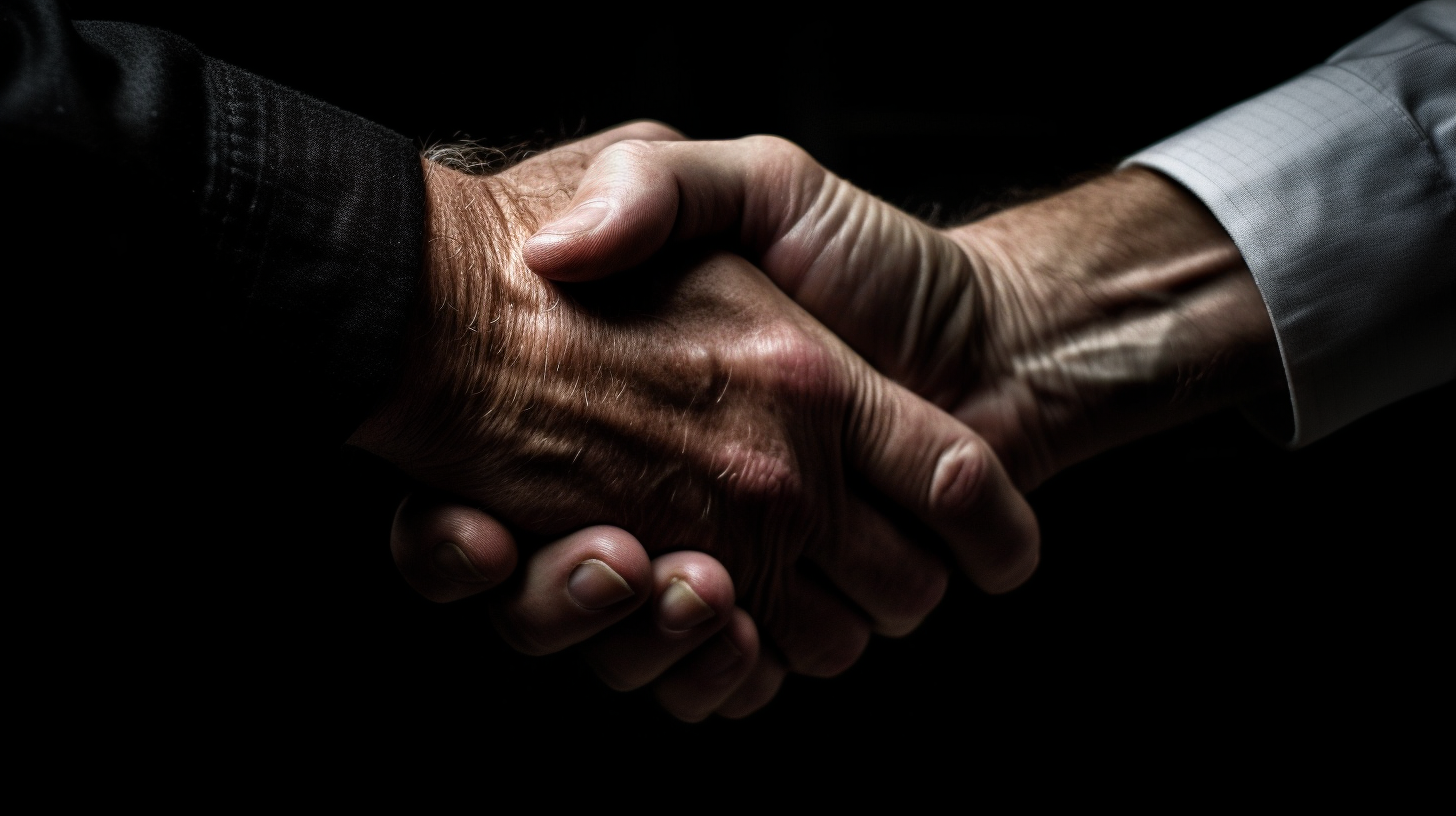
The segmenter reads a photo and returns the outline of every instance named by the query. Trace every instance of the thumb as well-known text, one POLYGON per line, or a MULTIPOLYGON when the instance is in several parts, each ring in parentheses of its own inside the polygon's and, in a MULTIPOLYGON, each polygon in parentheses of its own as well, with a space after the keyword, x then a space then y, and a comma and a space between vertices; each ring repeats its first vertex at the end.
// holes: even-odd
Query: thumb
POLYGON ((568 212, 541 227, 523 246, 523 259, 534 272, 546 278, 564 281, 585 281, 599 278, 644 262, 669 241, 678 215, 678 188, 671 172, 648 158, 648 142, 632 141, 616 143, 600 153, 582 176, 568 212))
MULTIPOLYGON (((750 252, 761 254, 790 234, 793 226, 813 208, 831 175, 799 147, 776 137, 761 136, 721 142, 697 142, 626 140, 610 145, 597 154, 583 174, 568 212, 543 226, 524 244, 523 259, 536 274, 556 280, 573 281, 596 279, 641 263, 670 241, 725 234, 738 239, 750 252)), ((812 257, 833 232, 819 231, 802 247, 794 254, 812 257)))
POLYGON ((1030 577, 1039 560, 1039 529, 1034 513, 1014 485, 989 445, 968 427, 903 388, 874 373, 869 375, 859 414, 851 423, 848 456, 868 483, 885 496, 917 516, 946 541, 961 566, 982 589, 995 593, 1012 590, 1030 577))

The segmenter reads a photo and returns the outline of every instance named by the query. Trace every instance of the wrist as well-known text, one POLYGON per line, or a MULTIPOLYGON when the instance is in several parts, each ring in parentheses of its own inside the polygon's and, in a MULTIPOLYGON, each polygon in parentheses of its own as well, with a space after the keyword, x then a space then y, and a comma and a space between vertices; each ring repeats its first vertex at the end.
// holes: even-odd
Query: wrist
POLYGON ((494 318, 511 251, 530 231, 517 223, 496 178, 473 176, 421 159, 425 185, 425 229, 420 294, 407 330, 404 369, 391 396, 359 427, 348 442, 402 466, 412 458, 410 436, 425 436, 463 411, 470 411, 497 389, 500 372, 488 350, 507 346, 510 323, 494 318), (444 398, 465 377, 486 386, 465 398, 444 398))
POLYGON ((1256 286, 1234 243, 1202 203, 1163 175, 1133 167, 950 232, 971 257, 987 297, 986 363, 1023 405, 1022 432, 1030 474, 1021 480, 1029 485, 1074 462, 1120 443, 1283 387, 1282 369, 1272 326, 1256 286))

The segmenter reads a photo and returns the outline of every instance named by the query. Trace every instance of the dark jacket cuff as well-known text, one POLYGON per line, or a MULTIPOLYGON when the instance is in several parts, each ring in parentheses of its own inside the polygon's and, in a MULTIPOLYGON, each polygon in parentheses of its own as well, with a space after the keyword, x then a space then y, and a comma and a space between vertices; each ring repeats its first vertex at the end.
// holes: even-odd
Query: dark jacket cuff
POLYGON ((203 76, 208 106, 206 132, 207 152, 214 157, 202 190, 204 222, 216 232, 217 260, 243 304, 242 324, 249 336, 250 362, 259 366, 257 375, 278 386, 285 405, 314 415, 296 417, 341 442, 387 392, 399 364, 422 261, 424 188, 417 150, 409 140, 369 121, 221 62, 205 57, 203 76))

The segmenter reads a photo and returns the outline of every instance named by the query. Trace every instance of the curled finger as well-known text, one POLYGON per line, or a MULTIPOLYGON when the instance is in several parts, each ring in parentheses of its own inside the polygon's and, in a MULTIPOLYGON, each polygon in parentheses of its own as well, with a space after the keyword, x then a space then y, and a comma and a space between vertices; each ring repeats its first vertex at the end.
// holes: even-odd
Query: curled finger
POLYGON ((759 642, 757 630, 750 615, 739 607, 729 612, 729 622, 719 632, 664 673, 653 686, 654 695, 666 711, 684 722, 698 722, 710 716, 734 694, 754 669, 759 655, 759 642))
POLYGON ((675 552, 660 556, 652 562, 654 596, 651 606, 642 610, 630 620, 595 638, 583 648, 584 657, 607 685, 618 690, 630 690, 647 685, 684 657, 690 654, 730 622, 735 607, 733 583, 724 567, 710 556, 694 552, 675 552))
POLYGON ((511 575, 517 564, 517 543, 509 531, 489 514, 437 493, 421 491, 404 498, 397 509, 391 529, 391 550, 397 567, 408 584, 422 595, 436 602, 449 602, 473 595, 499 585, 511 575))
POLYGON ((766 649, 761 649, 758 659, 747 677, 717 710, 718 715, 732 719, 743 718, 763 708, 776 696, 788 674, 788 670, 779 658, 766 649))
POLYGON ((532 655, 553 653, 583 641, 627 617, 651 596, 652 568, 645 551, 635 538, 619 528, 599 526, 581 530, 538 550, 527 559, 519 577, 492 599, 491 611, 498 633, 517 650, 532 655))

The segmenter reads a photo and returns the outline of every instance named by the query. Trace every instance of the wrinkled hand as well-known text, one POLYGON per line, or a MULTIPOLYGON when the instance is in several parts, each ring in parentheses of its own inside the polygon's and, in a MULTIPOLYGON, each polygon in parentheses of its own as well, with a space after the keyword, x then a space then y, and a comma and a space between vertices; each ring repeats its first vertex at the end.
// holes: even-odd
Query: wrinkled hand
POLYGON ((734 240, 782 289, 885 374, 967 423, 991 443, 1021 488, 1030 488, 1071 463, 1126 441, 1279 386, 1282 381, 1270 321, 1236 246, 1200 202, 1156 173, 1135 167, 963 227, 940 231, 837 178, 789 142, 771 136, 725 142, 621 142, 603 151, 585 172, 568 213, 543 227, 526 245, 523 258, 541 275, 564 282, 594 279, 631 266, 667 245, 712 235, 734 240))
POLYGON ((428 483, 486 504, 516 529, 552 536, 605 521, 632 531, 652 553, 690 547, 719 557, 737 582, 737 590, 794 670, 827 675, 856 658, 872 626, 893 633, 913 627, 938 598, 945 581, 940 566, 871 508, 869 493, 878 493, 908 509, 945 537, 970 574, 989 589, 1006 589, 1023 580, 1035 564, 1035 521, 984 444, 963 426, 880 377, 747 264, 729 255, 708 256, 689 269, 662 268, 640 272, 634 286, 560 289, 528 273, 518 249, 540 220, 559 211, 571 188, 559 168, 529 162, 498 176, 477 179, 427 165, 430 214, 428 308, 397 398, 361 429, 355 440, 428 483))
POLYGON ((1070 463, 1129 439, 1280 387, 1283 380, 1267 314, 1235 246, 1198 201, 1153 172, 1133 168, 963 227, 937 231, 836 178, 783 140, 757 137, 725 143, 622 142, 598 156, 584 178, 569 213, 544 227, 526 246, 525 257, 539 273, 565 280, 591 280, 636 262, 667 244, 714 234, 737 243, 787 291, 881 369, 982 432, 1001 455, 1019 484, 1029 488, 1070 463))
MULTIPOLYGON (((596 525, 519 554, 525 562, 517 572, 518 548, 514 535, 495 518, 452 497, 422 487, 400 504, 391 532, 391 548, 402 577, 424 597, 446 603, 488 591, 494 626, 506 642, 526 654, 547 654, 585 643, 582 653, 608 683, 623 690, 649 684, 666 710, 683 720, 698 721, 713 713, 742 717, 763 706, 775 695, 787 671, 774 654, 761 654, 756 627, 747 613, 733 605, 733 581, 717 561, 702 553, 678 552, 650 558, 636 538, 618 528, 596 525)), ((608 145, 627 139, 667 140, 684 138, 678 132, 654 122, 634 122, 601 132, 527 160, 533 175, 556 174, 567 191, 591 158, 608 145)), ((461 164, 497 158, 489 154, 444 152, 441 159, 461 164)))

